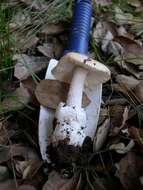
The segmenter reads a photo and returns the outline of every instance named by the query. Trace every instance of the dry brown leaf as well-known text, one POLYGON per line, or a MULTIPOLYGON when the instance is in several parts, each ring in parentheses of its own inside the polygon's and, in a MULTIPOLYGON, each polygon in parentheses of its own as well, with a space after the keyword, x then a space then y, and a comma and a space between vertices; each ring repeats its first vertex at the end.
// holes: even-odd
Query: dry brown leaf
POLYGON ((129 114, 129 107, 127 105, 124 109, 123 116, 122 115, 123 120, 122 118, 122 123, 120 127, 121 130, 125 125, 126 121, 128 120, 129 114))
POLYGON ((124 111, 124 106, 120 105, 112 105, 114 106, 110 106, 109 109, 109 114, 111 119, 111 123, 112 123, 114 127, 120 127, 122 124, 122 119, 121 119, 123 115, 124 111))
POLYGON ((30 77, 28 78, 25 80, 24 80, 21 82, 24 87, 25 88, 29 91, 31 95, 35 95, 34 94, 36 87, 36 83, 33 79, 33 78, 30 77))
POLYGON ((35 0, 20 0, 20 2, 25 3, 25 5, 29 6, 34 9, 39 11, 44 9, 45 7, 43 3, 43 1, 35 0))
POLYGON ((10 179, 9 178, 9 171, 7 167, 5 166, 0 165, 0 182, 3 181, 10 179))
POLYGON ((95 152, 99 151, 102 147, 105 142, 105 141, 107 137, 108 131, 109 133, 110 123, 110 119, 106 119, 102 125, 100 126, 99 127, 95 136, 94 141, 93 148, 95 152))
POLYGON ((15 55, 14 55, 13 59, 16 63, 14 72, 14 76, 20 80, 24 80, 33 75, 33 73, 36 73, 47 67, 48 65, 49 60, 47 58, 43 57, 27 56, 29 55, 23 54, 17 54, 15 55))
POLYGON ((17 185, 15 181, 13 180, 8 180, 4 182, 0 182, 0 190, 36 190, 36 188, 34 186, 30 185, 21 185, 17 187, 17 185))
POLYGON ((109 32, 113 35, 111 36, 116 36, 117 34, 116 27, 113 23, 107 22, 101 22, 101 21, 97 23, 95 28, 93 29, 93 33, 92 35, 94 39, 97 43, 102 43, 103 39, 104 39, 106 34, 108 33, 106 32, 109 32))
POLYGON ((36 190, 36 188, 34 186, 30 185, 22 185, 20 186, 19 186, 17 190, 36 190))
POLYGON ((132 24, 133 22, 133 15, 129 13, 125 12, 123 12, 117 5, 114 9, 116 10, 114 10, 115 12, 115 16, 116 24, 121 25, 128 24, 132 24))
POLYGON ((45 56, 49 58, 50 58, 54 57, 53 46, 53 44, 51 43, 45 43, 41 46, 38 46, 37 48, 39 52, 43 54, 45 56))
POLYGON ((21 49, 24 54, 26 51, 34 46, 38 43, 39 39, 38 37, 33 37, 31 38, 27 41, 26 40, 26 44, 24 44, 24 45, 21 49))
POLYGON ((65 28, 65 24, 61 23, 56 24, 52 23, 47 23, 49 24, 44 25, 42 30, 41 33, 41 34, 48 35, 56 35, 61 33, 65 31, 66 27, 65 28))
MULTIPOLYGON (((37 86, 36 90, 35 91, 36 96, 40 104, 46 107, 49 107, 53 109, 56 109, 60 102, 65 102, 66 100, 67 94, 69 89, 69 85, 66 83, 60 82, 56 80, 42 80, 37 86)), ((90 102, 90 101, 86 95, 84 95, 83 100, 83 105, 84 107, 88 105, 90 102)))
POLYGON ((0 146, 0 164, 4 163, 2 162, 7 162, 9 160, 13 157, 13 158, 16 157, 20 157, 24 159, 25 161, 34 160, 39 160, 39 158, 35 151, 32 149, 28 147, 24 146, 20 144, 14 144, 10 146, 0 146))
POLYGON ((131 39, 126 37, 120 36, 116 36, 114 40, 121 44, 121 45, 124 49, 124 54, 133 53, 133 54, 137 53, 137 54, 141 53, 139 54, 143 53, 143 47, 138 43, 137 42, 137 41, 131 39))
POLYGON ((38 160, 30 160, 26 161, 15 161, 15 168, 18 176, 21 177, 26 180, 27 179, 31 179, 36 175, 38 171, 41 167, 43 163, 42 161, 38 160))
POLYGON ((13 180, 8 180, 4 182, 0 182, 0 190, 17 190, 15 181, 13 180))
POLYGON ((110 150, 114 150, 118 153, 121 154, 125 154, 131 151, 131 150, 134 146, 135 144, 133 140, 129 140, 131 141, 126 145, 123 143, 119 143, 110 145, 109 148, 110 150))
POLYGON ((18 11, 14 14, 13 15, 12 20, 11 18, 10 28, 14 28, 17 29, 23 27, 23 25, 26 26, 31 24, 32 22, 32 18, 29 13, 29 12, 24 10, 22 11, 18 11))
POLYGON ((143 148, 143 136, 142 138, 140 129, 137 128, 133 126, 129 127, 128 130, 130 135, 138 145, 142 148, 143 148))
POLYGON ((98 126, 102 125, 102 124, 106 119, 109 115, 109 113, 108 108, 101 108, 100 111, 98 123, 98 126))
POLYGON ((117 105, 126 105, 127 104, 127 100, 124 98, 114 98, 110 100, 107 100, 105 103, 105 104, 110 106, 117 105))
POLYGON ((142 81, 135 87, 134 91, 136 96, 142 104, 143 102, 143 81, 142 81))
POLYGON ((12 111, 22 109, 26 106, 27 106, 30 101, 31 97, 27 89, 23 87, 22 83, 19 88, 18 88, 13 92, 11 93, 9 97, 4 98, 4 99, 1 103, 0 105, 3 112, 12 111))
POLYGON ((129 118, 129 112, 130 110, 128 106, 124 107, 125 106, 118 105, 118 107, 117 107, 116 103, 114 106, 110 106, 110 113, 113 112, 111 113, 116 114, 111 117, 111 120, 113 124, 113 128, 111 128, 110 132, 110 136, 117 136, 123 127, 125 126, 126 122, 129 118))
POLYGON ((118 74, 116 77, 116 82, 117 82, 122 86, 123 85, 129 90, 134 88, 138 85, 140 81, 131 76, 124 75, 122 74, 118 74))
POLYGON ((112 4, 112 1, 110 0, 94 0, 97 5, 104 6, 108 6, 112 4))
POLYGON ((143 65, 139 65, 138 69, 139 67, 139 70, 143 70, 143 65))
POLYGON ((52 171, 49 176, 49 178, 45 185, 44 186, 42 190, 75 190, 78 182, 78 177, 76 176, 72 177, 74 178, 69 179, 65 179, 60 176, 57 172, 53 171, 52 171))
POLYGON ((143 49, 142 52, 136 53, 130 53, 130 52, 125 54, 124 57, 124 59, 126 62, 134 64, 134 65, 140 67, 138 66, 143 66, 143 49))
POLYGON ((116 165, 117 167, 117 171, 116 175, 120 180, 124 188, 124 189, 129 190, 136 190, 134 189, 142 190, 142 189, 139 178, 143 173, 142 169, 143 165, 143 161, 142 157, 141 157, 135 153, 131 152, 130 151, 127 155, 122 158, 120 162, 116 165))
POLYGON ((138 0, 128 0, 127 2, 131 5, 135 7, 140 7, 141 6, 141 2, 138 0))
POLYGON ((54 56, 56 59, 60 59, 63 55, 64 49, 64 45, 60 42, 62 41, 59 41, 56 37, 54 40, 54 45, 53 43, 54 47, 53 48, 54 52, 54 56))
POLYGON ((143 71, 140 71, 137 66, 136 68, 135 65, 131 63, 126 62, 123 60, 121 59, 123 58, 116 57, 115 60, 120 68, 123 70, 125 70, 136 78, 140 80, 143 79, 143 71))

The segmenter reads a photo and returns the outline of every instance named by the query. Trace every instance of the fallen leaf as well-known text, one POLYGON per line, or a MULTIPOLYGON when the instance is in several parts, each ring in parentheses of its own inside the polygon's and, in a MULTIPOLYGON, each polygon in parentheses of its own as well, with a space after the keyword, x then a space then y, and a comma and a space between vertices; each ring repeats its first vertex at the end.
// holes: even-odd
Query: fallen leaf
POLYGON ((110 119, 106 119, 102 125, 100 126, 99 127, 93 141, 94 141, 93 146, 94 151, 96 152, 100 150, 104 144, 107 137, 108 131, 109 133, 110 123, 110 119))
POLYGON ((128 120, 129 114, 129 107, 127 105, 124 109, 123 116, 122 115, 123 120, 122 118, 122 123, 120 127, 121 130, 125 125, 126 121, 128 120))
POLYGON ((117 136, 123 127, 125 126, 126 122, 129 118, 129 112, 130 110, 128 106, 125 106, 125 107, 122 105, 123 106, 119 105, 118 104, 118 109, 116 104, 115 104, 114 106, 110 106, 110 111, 111 121, 113 125, 113 126, 110 130, 110 136, 117 136), (114 115, 111 114, 113 113, 114 115), (120 117, 120 121, 119 119, 120 117))
POLYGON ((53 171, 52 171, 49 176, 49 178, 45 185, 44 186, 42 190, 75 190, 76 187, 78 182, 78 177, 76 176, 72 177, 74 178, 69 179, 65 179, 60 176, 57 172, 53 171))
POLYGON ((0 164, 0 182, 4 181, 9 179, 9 172, 7 167, 5 166, 1 166, 0 164))
POLYGON ((107 52, 108 48, 108 47, 110 43, 114 38, 113 34, 109 31, 108 30, 102 41, 101 49, 105 52, 107 52))
POLYGON ((142 137, 140 129, 133 126, 132 126, 128 128, 129 133, 131 137, 131 139, 132 137, 134 141, 142 148, 143 148, 143 137, 142 137))
POLYGON ((118 82, 121 86, 124 85, 128 90, 133 89, 141 82, 132 76, 129 76, 121 74, 118 74, 116 77, 116 82, 118 82))
POLYGON ((110 0, 95 0, 97 1, 94 0, 97 5, 104 6, 108 6, 112 4, 112 1, 110 0))
POLYGON ((109 111, 108 108, 103 108, 101 107, 99 116, 98 125, 99 126, 103 124, 103 123, 109 115, 109 111))
POLYGON ((126 62, 134 64, 134 65, 140 67, 138 66, 143 66, 143 55, 142 57, 143 49, 142 51, 141 49, 142 53, 141 52, 135 53, 137 52, 133 53, 129 53, 131 52, 125 54, 124 57, 124 59, 126 62))
POLYGON ((13 26, 11 27, 19 28, 23 26, 23 25, 26 26, 31 24, 32 23, 32 19, 29 13, 27 12, 29 11, 23 10, 21 11, 16 12, 16 14, 14 14, 12 19, 11 20, 10 27, 13 26))
POLYGON ((56 24, 52 23, 47 23, 49 24, 46 24, 43 26, 43 30, 42 28, 41 34, 48 35, 56 35, 61 33, 65 31, 66 28, 64 23, 60 23, 56 24))
POLYGON ((0 182, 0 190, 17 190, 17 188, 16 184, 14 180, 8 180, 4 182, 0 182))
POLYGON ((20 80, 24 80, 28 78, 29 77, 34 75, 34 73, 36 73, 47 67, 48 65, 49 60, 47 58, 43 57, 27 56, 29 55, 23 54, 17 54, 15 55, 14 55, 13 59, 16 63, 14 72, 14 76, 20 80))
POLYGON ((143 47, 136 41, 126 37, 122 36, 117 36, 113 39, 116 41, 121 44, 121 45, 124 49, 124 53, 123 51, 124 55, 125 55, 129 53, 133 53, 135 56, 136 52, 137 54, 141 53, 139 54, 143 53, 143 47))
POLYGON ((19 186, 17 190, 36 190, 36 188, 34 186, 30 185, 22 185, 20 186, 19 186))
POLYGON ((123 49, 119 42, 114 41, 114 37, 117 36, 118 32, 117 26, 112 23, 108 22, 98 22, 96 26, 93 31, 93 37, 96 42, 100 45, 101 45, 101 49, 105 52, 111 53, 115 56, 122 54, 123 49))
POLYGON ((133 34, 128 32, 124 26, 119 26, 119 28, 117 28, 117 33, 119 34, 115 36, 120 36, 134 40, 132 39, 134 39, 134 35, 133 34))
POLYGON ((92 35, 94 39, 98 44, 101 43, 102 43, 102 40, 106 37, 104 36, 108 33, 106 32, 109 32, 113 35, 111 36, 116 36, 117 34, 116 27, 117 26, 112 23, 108 22, 103 22, 99 21, 96 25, 94 29, 93 28, 93 33, 92 35))
POLYGON ((143 160, 140 156, 133 152, 129 152, 127 155, 122 158, 120 162, 116 164, 117 170, 116 175, 120 180, 124 188, 124 189, 129 190, 133 190, 135 189, 142 190, 142 187, 139 178, 143 173, 142 169, 143 165, 143 160))
POLYGON ((19 88, 18 88, 13 92, 10 94, 10 96, 4 98, 4 100, 0 103, 1 109, 3 112, 7 112, 17 110, 22 109, 26 106, 27 106, 30 101, 31 97, 27 89, 23 87, 22 83, 19 88))
POLYGON ((140 80, 143 79, 143 71, 141 71, 137 68, 139 67, 135 67, 134 64, 126 62, 122 57, 117 57, 116 56, 115 61, 120 68, 121 69, 126 71, 130 74, 134 76, 136 78, 140 80))
POLYGON ((41 12, 44 7, 45 9, 44 3, 43 5, 43 1, 40 2, 39 0, 33 0, 35 1, 31 0, 19 0, 23 3, 24 3, 28 6, 29 6, 34 9, 40 11, 41 9, 41 12))
POLYGON ((133 15, 132 14, 123 12, 120 8, 116 6, 114 12, 115 10, 115 16, 116 24, 122 25, 125 24, 132 24, 133 22, 133 15))
POLYGON ((4 182, 0 182, 0 190, 36 190, 36 188, 34 186, 30 185, 23 185, 17 186, 16 182, 13 180, 8 180, 4 182))
POLYGON ((24 87, 25 88, 29 91, 32 96, 33 96, 36 88, 36 84, 38 84, 32 79, 34 78, 30 77, 28 78, 25 80, 24 80, 21 82, 24 87))
POLYGON ((130 0, 126 1, 129 2, 127 3, 135 7, 140 7, 141 6, 141 2, 138 0, 130 0))
POLYGON ((35 177, 38 171, 41 167, 43 163, 42 161, 38 160, 29 160, 27 161, 15 161, 15 168, 18 176, 25 180, 27 179, 31 179, 35 177))
POLYGON ((56 38, 55 38, 53 43, 54 47, 53 48, 54 52, 54 56, 56 59, 60 59, 63 55, 64 50, 64 46, 62 42, 61 44, 61 41, 56 38))
POLYGON ((115 56, 119 56, 119 55, 123 54, 123 48, 118 42, 114 41, 111 40, 108 45, 107 51, 109 51, 107 52, 115 56))
POLYGON ((114 98, 110 100, 107 100, 105 103, 105 104, 110 106, 117 105, 127 105, 127 100, 124 98, 114 98))
POLYGON ((132 148, 133 148, 135 144, 133 140, 129 140, 131 141, 126 145, 123 143, 119 143, 110 145, 109 149, 111 150, 115 150, 117 153, 121 154, 125 154, 129 152, 129 150, 130 152, 132 148))
MULTIPOLYGON (((66 99, 69 88, 69 84, 62 82, 60 82, 56 80, 42 80, 37 86, 35 92, 35 94, 40 104, 46 107, 49 107, 53 109, 56 109, 60 102, 66 102, 66 99)), ((85 108, 90 102, 90 101, 86 95, 84 93, 83 100, 83 104, 85 108)))
POLYGON ((8 161, 12 158, 14 159, 15 156, 15 158, 18 157, 22 158, 26 161, 33 160, 39 160, 39 158, 35 151, 32 149, 28 147, 24 146, 20 144, 14 144, 10 146, 0 146, 0 164, 1 164, 8 161))
MULTIPOLYGON (((31 37, 27 42, 26 40, 26 44, 25 44, 21 47, 21 51, 24 53, 29 49, 36 45, 40 39, 37 37, 31 37)), ((24 38, 24 40, 25 40, 25 39, 24 38)))
POLYGON ((49 58, 50 58, 54 57, 54 53, 53 50, 54 52, 53 48, 53 44, 51 43, 45 43, 42 45, 37 47, 38 51, 44 55, 45 56, 49 58))
POLYGON ((114 127, 120 127, 122 124, 122 119, 124 111, 124 106, 120 105, 116 106, 118 105, 112 105, 114 106, 110 106, 109 109, 109 114, 111 119, 111 123, 112 123, 114 127), (120 121, 119 119, 120 117, 120 121))
POLYGON ((141 81, 134 89, 135 94, 137 98, 138 98, 141 103, 143 103, 143 81, 141 81))

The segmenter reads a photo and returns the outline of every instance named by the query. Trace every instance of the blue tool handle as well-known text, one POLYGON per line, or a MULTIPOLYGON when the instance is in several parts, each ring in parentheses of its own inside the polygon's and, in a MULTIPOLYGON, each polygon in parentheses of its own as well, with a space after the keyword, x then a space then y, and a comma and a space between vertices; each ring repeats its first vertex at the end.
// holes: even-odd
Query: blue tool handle
POLYGON ((91 25, 92 9, 92 1, 90 0, 76 0, 73 17, 72 22, 72 24, 69 39, 68 47, 67 51, 73 52, 84 53, 82 54, 87 54, 88 50, 89 41, 91 25))

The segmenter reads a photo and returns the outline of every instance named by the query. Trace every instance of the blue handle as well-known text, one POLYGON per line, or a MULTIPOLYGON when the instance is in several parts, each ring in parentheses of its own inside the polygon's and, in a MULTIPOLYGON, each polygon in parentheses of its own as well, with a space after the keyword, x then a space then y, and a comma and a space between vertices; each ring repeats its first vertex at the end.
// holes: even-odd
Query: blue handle
POLYGON ((76 0, 75 6, 74 13, 73 17, 71 30, 69 38, 68 49, 67 51, 73 52, 77 52, 85 54, 87 54, 88 50, 89 39, 90 33, 91 24, 92 8, 92 1, 90 0, 76 0))

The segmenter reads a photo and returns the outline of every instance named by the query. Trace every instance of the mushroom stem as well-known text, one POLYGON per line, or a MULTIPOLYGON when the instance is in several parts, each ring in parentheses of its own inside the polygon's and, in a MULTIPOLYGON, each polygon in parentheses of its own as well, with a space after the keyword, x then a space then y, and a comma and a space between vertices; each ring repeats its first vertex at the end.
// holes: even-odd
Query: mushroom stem
POLYGON ((55 116, 57 120, 57 122, 53 135, 52 141, 53 145, 58 145, 62 140, 64 141, 62 142, 67 141, 67 145, 71 145, 74 147, 79 146, 81 147, 85 138, 86 119, 86 115, 85 111, 82 107, 82 100, 84 84, 88 72, 89 71, 80 67, 76 67, 78 68, 75 68, 71 82, 67 100, 65 106, 65 103, 61 102, 57 108, 55 116))
POLYGON ((84 84, 87 74, 88 71, 82 68, 79 67, 75 69, 72 80, 70 86, 69 93, 68 91, 67 105, 73 107, 79 108, 80 109, 82 105, 82 100, 83 92, 84 84))

